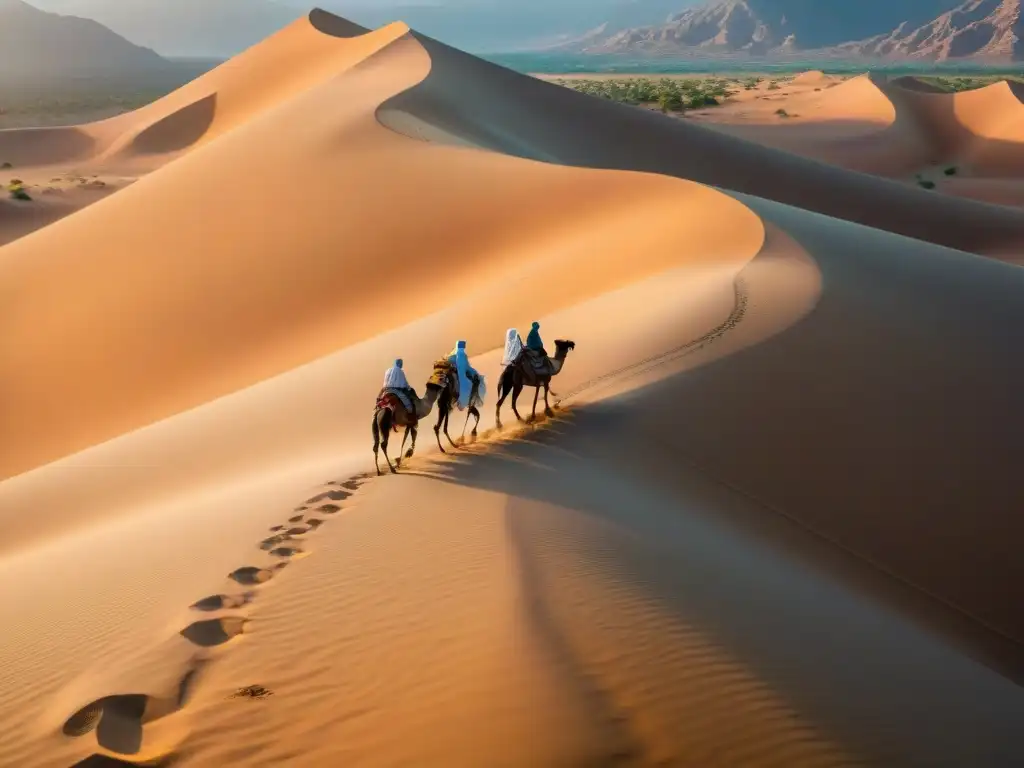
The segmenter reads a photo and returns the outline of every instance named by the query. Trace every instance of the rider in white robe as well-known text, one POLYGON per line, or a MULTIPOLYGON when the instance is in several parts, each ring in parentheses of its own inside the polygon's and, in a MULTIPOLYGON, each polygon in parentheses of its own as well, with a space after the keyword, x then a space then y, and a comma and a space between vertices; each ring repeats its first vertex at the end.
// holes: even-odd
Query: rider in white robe
POLYGON ((465 410, 469 405, 472 392, 472 378, 480 376, 469 364, 465 341, 458 341, 448 361, 456 365, 459 384, 459 398, 457 404, 458 410, 465 410))
POLYGON ((415 415, 416 405, 416 397, 415 392, 409 385, 403 369, 403 359, 396 359, 393 366, 388 369, 385 373, 382 392, 385 390, 393 390, 403 399, 403 403, 407 409, 411 414, 415 415))
POLYGON ((522 339, 515 328, 509 328, 506 334, 506 339, 504 353, 502 361, 503 366, 511 365, 516 360, 523 350, 523 343, 522 339))

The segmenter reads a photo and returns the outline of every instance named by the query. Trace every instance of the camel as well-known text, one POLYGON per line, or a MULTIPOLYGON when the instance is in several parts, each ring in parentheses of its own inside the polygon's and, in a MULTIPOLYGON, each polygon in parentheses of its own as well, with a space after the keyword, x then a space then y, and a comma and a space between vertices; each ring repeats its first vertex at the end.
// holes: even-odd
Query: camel
MULTIPOLYGON (((457 381, 457 374, 455 366, 447 360, 440 360, 435 365, 435 372, 431 381, 441 385, 442 389, 437 399, 438 411, 438 419, 434 429, 439 448, 442 453, 446 453, 440 441, 440 433, 442 429, 453 449, 458 448, 448 432, 449 417, 457 399, 455 392, 455 385, 457 381)), ((475 417, 476 421, 470 436, 476 437, 481 414, 476 406, 483 403, 478 392, 483 377, 473 380, 466 421, 463 431, 463 438, 470 418, 475 417)))
POLYGON ((438 371, 435 367, 435 372, 426 385, 425 395, 414 404, 416 411, 415 418, 410 418, 409 412, 397 397, 393 395, 385 396, 377 405, 373 415, 372 430, 374 441, 373 451, 378 476, 382 474, 379 468, 378 457, 378 450, 382 449, 389 468, 392 474, 396 474, 396 468, 391 463, 387 451, 390 434, 393 429, 405 426, 405 431, 397 463, 400 469, 403 457, 402 453, 407 439, 411 435, 413 444, 403 458, 411 458, 415 449, 418 422, 429 414, 447 384, 438 382, 438 371))
POLYGON ((498 400, 496 404, 496 428, 501 430, 500 410, 503 403, 510 393, 512 394, 512 410, 519 421, 524 421, 516 407, 518 398, 523 388, 529 386, 536 389, 530 421, 536 420, 536 409, 540 390, 543 386, 545 398, 545 414, 550 417, 553 413, 548 402, 551 378, 561 372, 568 352, 575 349, 575 341, 555 340, 556 352, 555 356, 546 360, 546 368, 544 372, 539 372, 534 368, 527 353, 522 354, 516 364, 508 365, 502 373, 498 386, 498 400))

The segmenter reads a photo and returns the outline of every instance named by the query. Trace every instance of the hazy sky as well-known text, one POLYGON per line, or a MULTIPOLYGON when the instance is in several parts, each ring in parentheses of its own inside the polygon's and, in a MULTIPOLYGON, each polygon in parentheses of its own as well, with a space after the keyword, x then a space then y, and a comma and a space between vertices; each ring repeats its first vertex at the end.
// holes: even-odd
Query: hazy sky
POLYGON ((274 32, 315 5, 371 27, 395 20, 405 21, 417 30, 472 52, 503 52, 584 32, 609 20, 625 27, 656 23, 674 12, 702 3, 698 0, 27 0, 42 9, 93 18, 136 43, 166 55, 193 56, 232 55, 274 32))

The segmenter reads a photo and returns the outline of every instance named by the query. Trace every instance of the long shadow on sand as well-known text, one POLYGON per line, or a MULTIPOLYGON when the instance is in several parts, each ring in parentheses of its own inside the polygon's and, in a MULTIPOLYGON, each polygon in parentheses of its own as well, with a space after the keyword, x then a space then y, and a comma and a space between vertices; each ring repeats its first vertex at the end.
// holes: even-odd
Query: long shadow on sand
MULTIPOLYGON (((1018 464, 1024 453, 1024 363, 1018 353, 1024 318, 1024 273, 1019 268, 862 230, 841 222, 809 227, 806 214, 759 201, 755 208, 816 256, 825 281, 821 302, 803 321, 765 343, 631 394, 622 401, 579 409, 547 430, 439 466, 445 481, 509 494, 510 534, 523 563, 541 564, 558 556, 554 542, 572 541, 574 552, 707 636, 875 765, 1018 765, 1024 758, 1015 723, 1024 721, 1024 562, 1018 554, 1024 526, 1018 507, 1024 491, 1018 464)), ((527 600, 548 599, 535 588, 527 600)), ((544 585, 543 572, 527 581, 544 585)))

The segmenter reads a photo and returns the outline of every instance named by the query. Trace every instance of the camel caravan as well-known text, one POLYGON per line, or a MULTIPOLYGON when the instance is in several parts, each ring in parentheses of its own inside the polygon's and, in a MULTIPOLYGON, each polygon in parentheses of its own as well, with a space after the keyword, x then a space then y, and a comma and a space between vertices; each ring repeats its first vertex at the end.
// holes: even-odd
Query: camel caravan
MULTIPOLYGON (((397 359, 385 374, 383 386, 377 397, 372 424, 374 457, 377 474, 381 474, 378 457, 381 450, 392 474, 414 453, 419 421, 426 418, 436 404, 438 415, 434 430, 439 449, 445 454, 440 438, 442 430, 452 448, 458 447, 447 430, 452 408, 468 411, 463 430, 463 439, 470 419, 475 418, 471 436, 476 438, 480 417, 478 407, 483 405, 486 394, 485 378, 469 364, 465 341, 459 341, 449 355, 435 362, 431 376, 426 383, 424 396, 420 398, 409 384, 405 374, 402 359, 397 359), (402 426, 405 430, 397 461, 393 465, 388 455, 389 436, 402 426), (411 446, 404 454, 406 441, 411 437, 411 446)), ((575 342, 556 340, 556 355, 548 357, 539 333, 539 323, 534 322, 525 344, 516 329, 509 329, 506 335, 496 410, 496 427, 501 430, 500 409, 508 395, 512 395, 511 407, 518 420, 525 421, 517 409, 517 401, 524 387, 532 387, 536 389, 530 421, 535 419, 540 390, 544 391, 545 415, 553 415, 548 399, 551 379, 561 371, 568 352, 575 348, 575 342)))

